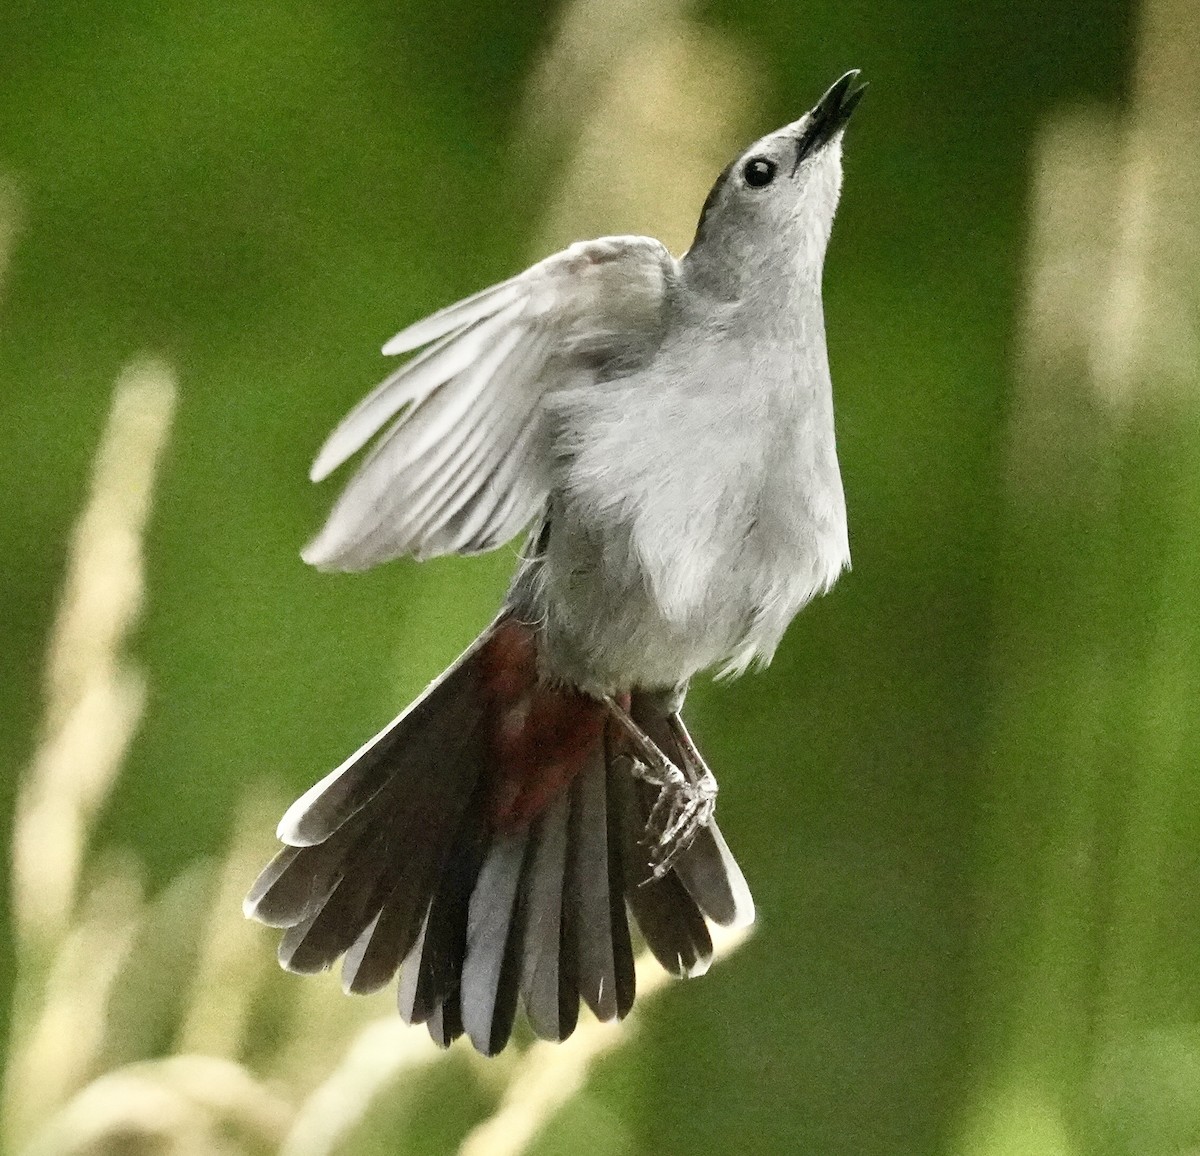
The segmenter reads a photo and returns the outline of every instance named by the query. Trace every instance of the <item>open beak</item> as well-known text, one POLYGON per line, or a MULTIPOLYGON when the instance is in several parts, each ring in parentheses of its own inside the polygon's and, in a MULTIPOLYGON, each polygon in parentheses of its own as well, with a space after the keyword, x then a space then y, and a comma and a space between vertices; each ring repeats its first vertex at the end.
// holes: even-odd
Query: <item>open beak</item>
POLYGON ((816 152, 836 136, 845 126, 866 89, 866 84, 853 88, 854 84, 860 74, 858 70, 851 70, 835 82, 821 98, 809 115, 803 132, 798 142, 798 152, 792 172, 793 177, 803 159, 816 152))

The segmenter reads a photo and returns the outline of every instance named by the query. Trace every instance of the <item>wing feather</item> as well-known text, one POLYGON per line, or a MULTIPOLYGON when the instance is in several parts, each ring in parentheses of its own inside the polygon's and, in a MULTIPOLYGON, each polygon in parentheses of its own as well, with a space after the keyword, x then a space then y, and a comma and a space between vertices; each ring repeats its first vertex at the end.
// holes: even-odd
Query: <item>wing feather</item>
POLYGON ((518 284, 519 278, 513 278, 474 294, 442 309, 407 327, 388 341, 381 349, 386 357, 409 352, 493 314, 518 299, 521 294, 518 284))
POLYGON ((302 552, 306 561, 325 569, 360 570, 395 557, 479 552, 497 547, 521 532, 544 502, 551 480, 553 451, 543 418, 546 393, 611 371, 630 372, 654 353, 662 339, 666 301, 678 266, 660 243, 641 237, 614 237, 574 245, 513 278, 456 303, 404 329, 384 347, 385 354, 421 350, 356 406, 331 434, 313 463, 312 478, 321 480, 379 435, 333 508, 324 527, 302 552))
POLYGON ((538 398, 520 390, 520 375, 539 368, 544 343, 535 337, 523 341, 489 383, 490 388, 481 392, 471 413, 445 439, 435 485, 430 477, 422 478, 423 494, 406 511, 407 518, 423 544, 434 541, 448 522, 477 497, 480 484, 505 457, 519 461, 523 451, 519 432, 532 421, 538 398))
POLYGON ((536 422, 530 419, 515 445, 516 452, 500 463, 480 488, 489 500, 482 500, 471 506, 464 506, 456 520, 446 528, 454 535, 449 539, 453 552, 468 554, 480 553, 496 548, 517 535, 530 521, 544 502, 544 490, 540 479, 521 468, 521 455, 538 433, 536 422))
POLYGON ((507 319, 505 313, 473 323, 442 337, 387 378, 347 415, 323 445, 310 471, 311 480, 321 481, 352 456, 406 405, 423 401, 429 394, 471 366, 489 347, 507 319))
POLYGON ((518 406, 506 401, 503 413, 492 415, 500 424, 479 430, 487 440, 480 439, 464 457, 455 476, 446 479, 445 491, 425 522, 422 549, 415 551, 417 557, 456 552, 479 552, 466 548, 481 530, 493 525, 498 510, 507 499, 520 499, 523 511, 519 522, 509 534, 510 539, 532 518, 541 502, 545 486, 544 469, 530 449, 539 431, 537 399, 528 397, 518 406))

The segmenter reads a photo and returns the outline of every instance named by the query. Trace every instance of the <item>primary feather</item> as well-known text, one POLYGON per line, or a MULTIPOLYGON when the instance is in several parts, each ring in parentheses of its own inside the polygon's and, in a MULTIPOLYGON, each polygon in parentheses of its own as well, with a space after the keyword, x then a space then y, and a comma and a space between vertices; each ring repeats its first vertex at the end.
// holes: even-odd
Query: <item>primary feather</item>
POLYGON ((389 377, 350 412, 321 448, 310 473, 315 481, 325 477, 380 435, 335 505, 323 529, 303 551, 304 559, 324 569, 358 570, 406 554, 421 557, 494 548, 521 532, 545 501, 550 469, 548 441, 542 428, 545 396, 557 388, 600 378, 614 361, 625 369, 650 352, 661 336, 664 305, 677 267, 660 243, 641 237, 617 237, 577 244, 536 264, 521 275, 452 305, 402 331, 384 347, 385 354, 425 349, 389 377))

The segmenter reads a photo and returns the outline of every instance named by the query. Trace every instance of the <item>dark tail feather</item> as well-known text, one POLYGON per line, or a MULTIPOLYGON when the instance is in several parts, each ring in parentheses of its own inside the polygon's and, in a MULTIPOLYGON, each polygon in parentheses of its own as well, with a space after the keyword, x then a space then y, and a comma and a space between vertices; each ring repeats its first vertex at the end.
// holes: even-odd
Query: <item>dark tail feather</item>
MULTIPOLYGON (((493 1055, 507 1044, 520 1002, 532 1028, 541 1039, 564 1040, 576 1027, 581 999, 601 1019, 622 1018, 631 1008, 636 988, 628 911, 634 914, 646 943, 666 968, 682 976, 705 970, 713 952, 705 918, 720 923, 747 922, 753 912, 744 880, 715 826, 703 831, 662 880, 651 880, 643 837, 654 793, 634 778, 610 731, 591 747, 578 771, 531 823, 512 831, 495 822, 497 772, 487 661, 480 661, 494 626, 401 717, 290 808, 279 828, 286 845, 265 869, 246 898, 247 913, 285 931, 279 950, 284 966, 299 972, 321 971, 343 954, 343 984, 349 992, 375 991, 399 973, 398 1006, 404 1021, 424 1024, 443 1047, 465 1032, 479 1051, 493 1055)), ((655 699, 634 695, 634 710, 668 755, 678 754, 655 699)))
POLYGON ((280 825, 280 836, 289 843, 259 877, 246 899, 246 914, 287 929, 280 946, 281 964, 302 973, 324 970, 345 952, 344 984, 352 990, 374 990, 389 981, 421 931, 433 890, 443 874, 469 801, 476 795, 487 754, 483 704, 474 659, 478 642, 393 724, 290 808, 280 825))
POLYGON ((685 888, 674 869, 656 880, 647 864, 643 840, 650 811, 656 797, 656 790, 634 779, 628 756, 621 755, 613 760, 610 781, 619 802, 626 862, 638 864, 638 872, 627 883, 626 897, 639 929, 648 947, 666 970, 681 978, 703 974, 711 962, 712 944, 704 917, 698 905, 685 888))
POLYGON ((594 759, 573 784, 570 869, 569 874, 569 920, 577 960, 579 996, 599 1019, 624 1018, 634 999, 633 957, 625 905, 625 852, 620 836, 619 808, 613 791, 607 736, 605 743, 596 750, 594 759))
POLYGON ((483 701, 477 686, 479 671, 472 660, 493 633, 494 623, 459 659, 428 686, 421 696, 388 726, 296 801, 281 819, 278 830, 279 841, 292 846, 308 846, 322 843, 395 779, 398 769, 444 755, 444 744, 455 737, 455 728, 469 729, 481 722, 483 701))
MULTIPOLYGON (((400 1014, 407 1023, 424 1023, 434 1017, 444 1002, 452 998, 457 1002, 466 947, 470 898, 482 867, 489 841, 484 803, 486 785, 481 783, 476 790, 470 806, 431 886, 432 894, 426 893, 427 910, 419 938, 402 963, 398 1002, 400 1014)), ((435 1020, 434 1038, 445 1043, 438 1035, 447 1026, 441 1017, 435 1020)), ((461 1017, 457 1013, 447 1022, 461 1033, 461 1017)))
POLYGON ((569 829, 573 789, 561 791, 536 823, 526 883, 524 924, 525 946, 522 962, 521 993, 530 1026, 539 1038, 560 1040, 571 1034, 576 1024, 579 1002, 578 972, 572 922, 563 916, 571 909, 571 895, 567 888, 569 829))
MULTIPOLYGON (((350 851, 341 861, 336 884, 312 913, 286 931, 280 943, 279 960, 285 968, 301 974, 312 974, 326 969, 356 941, 365 924, 372 920, 382 902, 382 878, 386 869, 385 842, 381 832, 369 828, 362 832, 350 851)), ((328 875, 328 864, 322 864, 322 873, 328 875)))
POLYGON ((478 1051, 491 1056, 503 1048, 511 1033, 517 1008, 521 966, 520 953, 528 884, 527 862, 536 843, 527 830, 497 835, 492 841, 469 901, 466 942, 460 985, 463 1027, 478 1051))

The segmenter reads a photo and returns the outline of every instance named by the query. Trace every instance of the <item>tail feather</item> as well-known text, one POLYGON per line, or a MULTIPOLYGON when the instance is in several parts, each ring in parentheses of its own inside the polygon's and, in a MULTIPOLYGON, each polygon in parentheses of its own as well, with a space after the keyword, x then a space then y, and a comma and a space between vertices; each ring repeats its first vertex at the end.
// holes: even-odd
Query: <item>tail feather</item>
POLYGON ((463 1027, 478 1051, 491 1056, 503 1047, 511 1033, 517 1008, 520 974, 520 955, 524 909, 522 890, 531 843, 529 830, 503 834, 493 839, 469 902, 465 956, 460 985, 463 1027))
POLYGON ((476 731, 482 718, 483 704, 477 689, 478 671, 473 658, 490 637, 494 627, 488 629, 393 722, 298 799, 288 810, 279 823, 278 836, 282 843, 297 846, 320 845, 390 784, 394 784, 398 771, 407 767, 411 776, 437 777, 447 744, 453 745, 462 734, 476 731))
MULTIPOLYGON (((325 814, 332 833, 320 844, 303 848, 291 865, 258 901, 257 908, 274 916, 302 921, 285 935, 280 960, 289 970, 308 972, 330 966, 344 951, 350 954, 343 968, 343 985, 351 990, 369 990, 386 983, 414 942, 431 895, 450 858, 467 803, 478 789, 483 759, 482 713, 464 685, 465 677, 443 683, 452 693, 440 715, 427 707, 416 715, 412 741, 391 741, 390 778, 364 803, 352 792, 341 795, 350 813, 340 820, 331 808, 325 814), (280 911, 292 891, 298 889, 291 879, 311 870, 314 883, 302 905, 280 911)), ((376 767, 386 765, 374 758, 382 743, 369 748, 376 767)), ((323 794, 315 802, 323 807, 331 796, 323 794)))
POLYGON ((749 888, 739 867, 715 822, 700 829, 691 843, 675 862, 675 873, 708 920, 722 927, 747 927, 754 921, 754 904, 749 888))
POLYGON ((577 1018, 579 1003, 575 945, 570 935, 571 927, 563 919, 570 906, 570 896, 564 894, 568 851, 568 830, 573 789, 560 793, 536 822, 525 893, 524 951, 520 987, 527 1016, 534 1034, 543 1039, 561 1040, 573 1031, 577 1018))
POLYGON ((247 914, 271 926, 293 927, 316 916, 339 884, 362 828, 361 824, 343 827, 325 843, 309 847, 284 846, 259 877, 243 904, 247 914))
MULTIPOLYGON (((494 654, 484 651, 496 623, 410 709, 290 808, 279 828, 286 845, 264 870, 246 898, 246 914, 285 929, 278 952, 284 967, 300 972, 322 971, 343 955, 342 978, 347 992, 375 992, 400 972, 397 1009, 407 1023, 422 1023, 443 1047, 465 1032, 484 1055, 501 1051, 511 1034, 519 1004, 539 1038, 565 1040, 576 1027, 581 1001, 603 1021, 627 1015, 636 994, 630 915, 647 945, 666 969, 680 976, 701 974, 713 956, 706 919, 723 925, 749 921, 754 911, 744 879, 715 824, 701 831, 665 877, 653 880, 643 834, 655 792, 636 778, 610 724, 590 746, 581 745, 581 763, 532 820, 513 826, 499 819, 509 788, 495 721, 521 717, 512 699, 498 715, 495 694, 536 693, 515 674, 508 681, 496 672, 514 639, 498 639, 494 654)), ((671 758, 679 753, 656 698, 633 695, 634 715, 671 758)))
MULTIPOLYGON (((422 974, 421 967, 425 939, 429 921, 430 907, 426 907, 417 936, 412 947, 402 960, 400 967, 400 977, 397 989, 397 1011, 406 1024, 425 1023, 434 1009, 427 993, 421 993, 422 974)), ((424 987, 428 988, 428 978, 426 974, 424 987)))
POLYGON ((285 969, 302 974, 310 974, 327 969, 354 944, 381 905, 386 885, 385 839, 382 832, 367 829, 338 866, 336 881, 326 897, 312 913, 286 931, 280 945, 279 958, 285 969))
POLYGON ((439 1006, 426 1022, 427 1029, 434 1042, 443 1048, 447 1048, 464 1033, 459 992, 452 992, 439 1006))
POLYGON ((342 970, 343 990, 348 994, 369 994, 384 988, 398 969, 402 957, 400 938, 402 931, 394 920, 387 919, 391 911, 390 898, 361 933, 343 957, 342 970), (392 923, 390 930, 385 924, 392 923))
POLYGON ((416 908, 428 902, 428 893, 450 851, 461 813, 463 793, 469 798, 478 778, 478 751, 472 750, 474 734, 458 735, 454 746, 440 741, 437 745, 449 760, 443 768, 433 762, 439 750, 404 746, 410 756, 368 806, 359 807, 321 844, 302 847, 257 898, 254 914, 289 927, 281 945, 280 961, 290 970, 306 973, 328 967, 344 952, 354 946, 391 896, 395 921, 412 934, 416 908))
POLYGON ((467 927, 470 898, 480 873, 489 843, 484 806, 485 792, 477 789, 440 872, 435 878, 421 934, 402 964, 398 1004, 401 1016, 407 1023, 425 1023, 448 997, 459 990, 467 943, 467 927))
POLYGON ((382 904, 381 909, 361 933, 344 957, 342 971, 343 988, 347 993, 366 994, 379 990, 390 982, 419 935, 427 906, 428 880, 416 871, 402 875, 382 904))
POLYGON ((310 872, 301 871, 293 874, 289 870, 302 851, 300 847, 284 846, 272 859, 260 874, 243 901, 243 912, 247 918, 254 918, 271 927, 288 927, 304 917, 293 913, 305 911, 311 891, 312 879, 310 872), (287 874, 292 876, 287 883, 281 882, 287 874))
POLYGON ((613 760, 625 772, 612 775, 620 796, 620 809, 626 861, 638 865, 637 874, 626 882, 626 898, 645 943, 665 970, 680 978, 694 977, 705 973, 711 963, 713 948, 706 922, 698 905, 680 881, 676 870, 656 879, 646 863, 646 853, 642 841, 656 793, 654 788, 634 779, 625 755, 613 760))
POLYGON ((607 772, 607 744, 598 747, 594 760, 575 781, 573 795, 569 892, 578 965, 578 994, 600 1020, 610 1020, 621 1014, 620 982, 632 968, 632 954, 624 910, 622 856, 620 845, 611 848, 609 817, 612 787, 607 772), (628 969, 622 954, 628 954, 628 969))
POLYGON ((627 907, 626 895, 636 884, 636 864, 647 862, 644 848, 639 858, 627 862, 624 854, 622 834, 624 824, 617 802, 619 792, 615 782, 624 770, 613 757, 608 757, 605 764, 607 845, 609 868, 608 876, 609 920, 614 966, 615 1015, 622 1020, 632 1008, 636 993, 636 972, 627 907))

